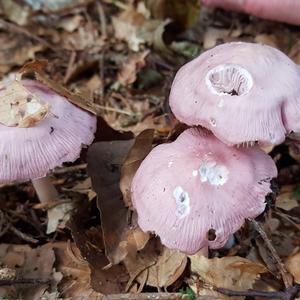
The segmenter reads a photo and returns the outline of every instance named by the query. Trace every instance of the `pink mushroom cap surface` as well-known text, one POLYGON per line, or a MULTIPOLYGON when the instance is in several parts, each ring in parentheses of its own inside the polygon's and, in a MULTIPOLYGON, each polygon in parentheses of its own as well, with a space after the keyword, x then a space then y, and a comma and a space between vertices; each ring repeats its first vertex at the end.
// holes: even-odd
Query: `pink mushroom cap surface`
POLYGON ((175 78, 171 89, 169 101, 172 111, 179 120, 189 125, 200 125, 209 129, 221 140, 225 143, 231 145, 256 142, 266 145, 280 144, 284 140, 287 133, 300 131, 300 68, 284 54, 278 50, 269 46, 259 44, 240 42, 234 42, 220 45, 203 53, 197 58, 183 66, 178 72, 175 78))
POLYGON ((132 200, 138 214, 138 223, 142 230, 153 232, 159 236, 163 244, 170 248, 190 254, 196 253, 201 247, 220 248, 225 244, 231 234, 235 232, 243 225, 245 218, 254 218, 263 212, 265 208, 265 196, 271 192, 270 179, 277 176, 277 169, 271 157, 257 147, 239 149, 225 145, 211 134, 192 127, 185 131, 172 143, 160 145, 154 148, 141 164, 132 182, 132 200), (208 232, 214 232, 215 240, 208 240, 208 232))
MULTIPOLYGON (((88 145, 92 143, 96 129, 96 117, 89 113, 73 105, 66 99, 40 83, 35 81, 26 80, 22 81, 24 86, 33 94, 38 97, 41 102, 50 104, 50 113, 43 119, 33 126, 28 128, 10 127, 0 124, 0 183, 6 183, 16 181, 24 181, 45 176, 49 170, 61 165, 65 162, 71 162, 77 159, 79 156, 83 145, 88 145)), ((5 94, 6 87, 0 88, 0 97, 5 94)))

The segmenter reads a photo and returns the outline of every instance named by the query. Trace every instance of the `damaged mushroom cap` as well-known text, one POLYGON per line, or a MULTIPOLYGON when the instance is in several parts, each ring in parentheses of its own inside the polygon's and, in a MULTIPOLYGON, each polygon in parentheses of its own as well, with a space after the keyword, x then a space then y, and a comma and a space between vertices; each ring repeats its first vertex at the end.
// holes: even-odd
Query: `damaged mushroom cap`
POLYGON ((284 54, 278 50, 269 46, 250 43, 236 42, 220 45, 207 51, 181 68, 178 72, 173 83, 170 95, 170 106, 177 119, 189 125, 201 125, 211 130, 220 140, 230 145, 258 142, 265 145, 273 145, 283 142, 287 133, 300 131, 300 68, 284 54))
POLYGON ((211 134, 192 127, 180 135, 175 142, 160 145, 153 149, 140 166, 133 180, 132 187, 132 200, 138 214, 138 223, 143 231, 149 231, 158 235, 165 246, 190 254, 196 253, 201 247, 220 248, 224 246, 230 235, 238 230, 244 222, 245 218, 254 218, 263 212, 265 207, 265 196, 271 192, 270 179, 277 176, 277 170, 274 162, 266 153, 256 147, 238 149, 233 147, 226 146, 211 134))
MULTIPOLYGON (((93 141, 96 128, 96 117, 85 111, 71 104, 68 100, 54 92, 42 84, 35 81, 26 80, 21 82, 27 89, 43 103, 49 104, 50 112, 47 116, 31 127, 26 128, 10 127, 0 124, 0 183, 6 183, 16 181, 23 181, 37 178, 45 176, 49 170, 61 165, 65 162, 71 162, 78 158, 83 145, 88 145, 93 141)), ((5 93, 6 87, 2 87, 0 91, 0 99, 5 93)))

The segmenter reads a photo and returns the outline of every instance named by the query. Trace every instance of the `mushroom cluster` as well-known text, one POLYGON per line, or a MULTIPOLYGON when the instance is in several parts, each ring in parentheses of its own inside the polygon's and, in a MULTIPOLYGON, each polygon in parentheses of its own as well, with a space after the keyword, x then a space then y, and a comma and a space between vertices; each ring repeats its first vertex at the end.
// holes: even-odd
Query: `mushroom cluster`
POLYGON ((17 80, 4 84, 0 89, 1 106, 0 113, 0 132, 1 136, 0 145, 0 183, 19 182, 28 180, 32 180, 34 187, 41 202, 57 201, 58 194, 55 188, 46 176, 49 171, 65 162, 69 162, 73 161, 79 157, 82 147, 92 143, 96 129, 96 117, 72 104, 65 98, 39 82, 30 80, 17 80))
POLYGON ((300 69, 284 54, 278 50, 268 46, 241 42, 220 45, 207 51, 181 68, 176 75, 171 89, 169 101, 171 109, 178 120, 194 128, 187 129, 172 143, 160 145, 154 148, 141 164, 133 180, 132 187, 132 200, 138 214, 138 222, 143 231, 149 231, 159 236, 163 244, 186 253, 193 254, 203 247, 218 248, 223 247, 232 234, 239 229, 247 218, 255 218, 265 210, 265 196, 271 192, 270 182, 277 174, 276 165, 269 155, 259 148, 260 145, 275 145, 283 142, 287 134, 300 131, 300 69))

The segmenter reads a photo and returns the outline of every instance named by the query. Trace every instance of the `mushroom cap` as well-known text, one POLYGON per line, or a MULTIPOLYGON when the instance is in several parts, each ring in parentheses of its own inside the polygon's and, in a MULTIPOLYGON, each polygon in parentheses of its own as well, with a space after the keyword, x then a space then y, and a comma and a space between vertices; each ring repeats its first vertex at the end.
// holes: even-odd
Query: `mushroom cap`
MULTIPOLYGON (((29 91, 39 98, 41 102, 50 104, 50 114, 33 126, 28 128, 10 127, 0 124, 0 183, 6 183, 16 181, 24 181, 45 176, 49 170, 61 165, 65 162, 70 162, 76 160, 79 156, 83 145, 89 145, 93 141, 96 128, 96 117, 89 113, 71 104, 68 100, 36 81, 25 80, 21 82, 29 91)), ((0 98, 5 92, 6 88, 2 87, 0 91, 0 98)))
POLYGON ((224 144, 211 134, 192 127, 185 131, 172 143, 160 145, 154 148, 141 164, 132 182, 132 200, 138 214, 138 223, 142 230, 152 232, 160 236, 162 243, 168 247, 190 254, 196 253, 200 249, 205 246, 212 248, 220 248, 224 246, 230 235, 235 232, 243 225, 245 218, 254 218, 263 212, 265 207, 265 196, 271 192, 270 179, 277 176, 277 171, 274 161, 264 152, 256 147, 238 149, 224 144), (215 234, 215 240, 208 240, 208 233, 215 234))
POLYGON ((234 42, 220 45, 203 53, 197 58, 186 64, 178 71, 172 86, 169 100, 172 111, 180 121, 189 125, 201 125, 210 130, 221 140, 226 144, 233 145, 257 141, 264 145, 270 145, 279 144, 284 141, 286 135, 292 131, 300 132, 300 68, 284 54, 278 50, 269 46, 257 44, 240 42, 234 42))

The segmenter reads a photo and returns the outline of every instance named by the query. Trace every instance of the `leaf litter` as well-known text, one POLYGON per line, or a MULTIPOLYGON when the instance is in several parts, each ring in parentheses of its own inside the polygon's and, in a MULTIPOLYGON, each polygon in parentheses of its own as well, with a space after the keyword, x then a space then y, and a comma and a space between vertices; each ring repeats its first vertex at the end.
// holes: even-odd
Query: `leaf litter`
MULTIPOLYGON (((295 133, 284 144, 267 150, 277 162, 279 170, 279 196, 268 204, 268 211, 258 220, 284 265, 280 267, 267 245, 267 241, 258 234, 253 226, 247 224, 235 234, 235 242, 230 249, 215 250, 190 256, 165 248, 156 236, 141 231, 137 224, 137 216, 131 205, 130 192, 131 181, 140 163, 155 145, 172 140, 182 129, 172 117, 166 101, 176 69, 203 51, 221 43, 233 41, 247 41, 267 44, 282 50, 299 64, 300 34, 297 28, 217 10, 200 9, 199 2, 194 0, 170 2, 166 0, 112 1, 86 1, 76 0, 52 1, 6 0, 1 4, 0 37, 2 46, 0 50, 0 77, 7 81, 16 77, 34 78, 65 97, 74 104, 98 116, 98 127, 94 144, 75 162, 54 170, 51 178, 56 187, 70 203, 74 209, 67 212, 70 221, 61 222, 65 214, 63 206, 52 203, 57 212, 53 218, 49 215, 49 207, 41 206, 30 183, 2 185, 0 197, 0 280, 8 280, 7 285, 0 285, 0 297, 30 299, 74 299, 78 298, 121 299, 144 299, 151 296, 160 299, 195 299, 221 299, 236 298, 222 293, 217 288, 243 292, 249 289, 277 292, 283 291, 282 268, 289 272, 294 284, 299 284, 300 211, 299 204, 300 161, 299 139, 295 133), (47 232, 49 226, 55 229, 47 232)), ((29 94, 19 86, 13 92, 21 98, 12 119, 5 119, 7 114, 0 114, 0 123, 10 125, 30 126, 40 119, 30 115, 23 121, 24 100, 29 94)), ((1 112, 8 111, 11 101, 10 95, 2 104, 1 112)), ((33 99, 38 106, 38 99, 33 99)))

